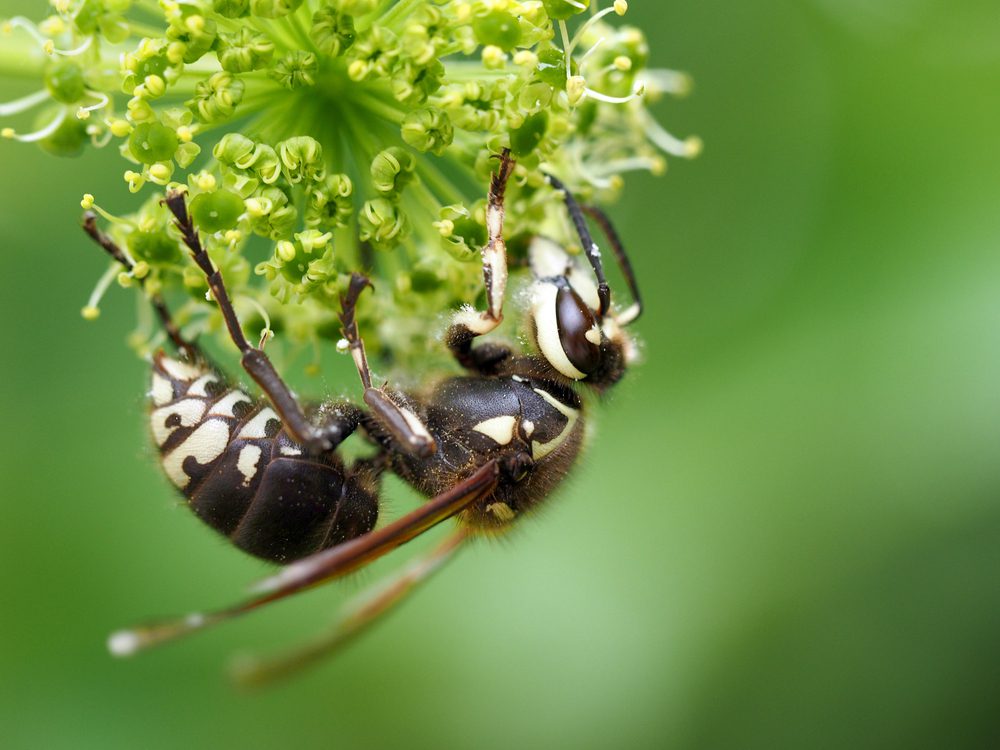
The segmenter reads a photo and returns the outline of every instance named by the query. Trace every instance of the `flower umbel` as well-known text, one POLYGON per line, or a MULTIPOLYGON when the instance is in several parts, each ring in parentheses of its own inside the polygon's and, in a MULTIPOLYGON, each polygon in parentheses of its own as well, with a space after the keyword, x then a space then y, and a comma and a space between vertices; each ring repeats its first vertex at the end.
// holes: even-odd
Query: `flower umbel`
MULTIPOLYGON (((698 153, 701 141, 671 136, 646 110, 646 101, 664 94, 683 95, 691 85, 685 74, 648 68, 649 49, 642 31, 624 22, 626 0, 602 8, 592 0, 51 0, 53 13, 37 24, 19 16, 4 23, 2 45, 25 50, 38 67, 40 89, 0 106, 3 135, 67 157, 114 143, 129 166, 122 173, 129 192, 147 194, 135 213, 119 218, 103 212, 111 234, 136 261, 133 273, 107 272, 83 312, 96 318, 100 294, 114 281, 128 287, 141 272, 143 291, 189 299, 179 316, 191 333, 218 326, 203 278, 180 251, 168 214, 159 203, 164 188, 186 188, 191 214, 236 299, 292 343, 311 346, 339 338, 335 312, 349 272, 366 267, 379 281, 370 346, 401 362, 424 354, 428 317, 474 299, 481 286, 478 252, 485 238, 484 197, 493 155, 508 147, 518 161, 517 188, 509 196, 507 229, 513 254, 520 238, 546 232, 574 245, 565 221, 551 210, 554 194, 542 175, 550 171, 587 200, 612 201, 630 170, 663 171, 665 154, 690 158, 698 153)), ((159 343, 151 328, 134 337, 140 350, 159 343)), ((92 196, 84 196, 84 207, 101 212, 92 196)))

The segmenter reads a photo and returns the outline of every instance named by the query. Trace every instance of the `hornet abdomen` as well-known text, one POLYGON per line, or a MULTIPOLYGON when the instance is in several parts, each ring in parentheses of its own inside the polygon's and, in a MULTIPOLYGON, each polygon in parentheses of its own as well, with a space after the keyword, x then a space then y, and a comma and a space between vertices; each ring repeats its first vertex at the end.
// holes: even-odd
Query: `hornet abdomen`
POLYGON ((174 359, 161 352, 154 357, 151 392, 151 428, 164 471, 201 519, 249 554, 278 563, 287 563, 369 532, 378 518, 378 480, 375 472, 362 461, 348 471, 333 450, 311 457, 287 434, 276 412, 267 404, 227 384, 219 374, 209 368, 174 359))

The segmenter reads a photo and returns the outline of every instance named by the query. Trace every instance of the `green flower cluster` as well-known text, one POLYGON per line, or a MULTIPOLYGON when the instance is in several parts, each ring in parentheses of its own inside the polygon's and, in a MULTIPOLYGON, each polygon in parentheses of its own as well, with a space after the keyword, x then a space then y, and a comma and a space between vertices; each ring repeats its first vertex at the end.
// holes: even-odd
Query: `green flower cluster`
MULTIPOLYGON (((122 174, 130 192, 148 194, 134 214, 112 217, 86 195, 82 204, 105 215, 112 235, 137 262, 131 274, 109 268, 84 312, 94 318, 101 293, 115 280, 127 287, 141 277, 143 291, 188 300, 178 314, 188 333, 220 328, 217 314, 205 298, 206 282, 182 252, 167 213, 159 203, 164 188, 186 188, 192 217, 244 312, 294 344, 313 346, 338 338, 337 302, 351 270, 368 269, 377 280, 378 304, 369 305, 370 345, 402 363, 425 352, 428 321, 481 293, 480 249, 485 240, 485 195, 494 154, 509 147, 517 160, 516 186, 509 195, 506 234, 512 255, 535 233, 553 234, 573 246, 566 222, 552 210, 553 194, 542 173, 552 172, 587 199, 612 201, 628 170, 663 171, 665 154, 690 157, 701 149, 698 139, 677 140, 652 119, 645 106, 651 97, 686 93, 690 83, 682 73, 648 68, 649 50, 641 30, 623 23, 625 0, 602 9, 587 0, 52 0, 53 14, 37 23, 18 17, 4 23, 2 47, 36 61, 42 89, 0 106, 0 117, 15 118, 0 134, 66 157, 113 143, 130 166, 122 174)), ((136 347, 146 350, 159 342, 150 329, 136 336, 136 347)))

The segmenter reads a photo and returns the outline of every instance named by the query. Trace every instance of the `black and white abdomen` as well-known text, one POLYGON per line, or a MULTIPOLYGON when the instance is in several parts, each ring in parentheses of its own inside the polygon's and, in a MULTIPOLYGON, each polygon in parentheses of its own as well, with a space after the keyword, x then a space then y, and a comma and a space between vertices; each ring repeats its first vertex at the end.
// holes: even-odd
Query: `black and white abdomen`
POLYGON ((369 532, 374 526, 378 516, 377 477, 364 463, 349 471, 333 452, 310 457, 287 435, 277 414, 269 405, 229 386, 219 374, 208 368, 176 360, 161 352, 154 358, 151 393, 151 429, 166 476, 181 491, 199 517, 246 552, 274 562, 286 563, 369 532))

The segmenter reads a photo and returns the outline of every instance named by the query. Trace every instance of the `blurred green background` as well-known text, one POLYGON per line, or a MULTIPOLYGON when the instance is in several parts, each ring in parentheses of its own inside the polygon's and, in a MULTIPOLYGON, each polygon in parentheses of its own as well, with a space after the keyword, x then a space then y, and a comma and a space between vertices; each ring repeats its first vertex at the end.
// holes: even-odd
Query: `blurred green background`
MULTIPOLYGON (((319 630, 366 574, 132 661, 112 661, 103 647, 108 631, 144 617, 229 602, 265 569, 219 541, 175 501, 147 446, 142 398, 147 370, 122 343, 133 321, 133 296, 113 289, 98 323, 84 323, 78 312, 103 264, 76 227, 80 194, 92 191, 113 209, 129 206, 114 152, 61 162, 29 147, 0 142, 0 235, 3 239, 0 468, 0 745, 6 748, 354 747, 986 748, 1000 741, 1000 117, 1000 19, 995 0, 790 0, 670 2, 634 0, 628 16, 651 36, 654 64, 692 71, 698 87, 688 101, 658 104, 658 115, 674 132, 701 134, 707 150, 696 163, 673 162, 666 178, 635 177, 614 213, 638 267, 649 311, 639 324, 646 358, 599 411, 599 432, 574 479, 549 510, 505 543, 476 545, 387 621, 337 659, 273 691, 246 695, 229 687, 222 668, 234 652, 272 649, 319 630)), ((44 3, 1 0, 0 15, 42 15, 44 3)), ((0 99, 28 91, 25 81, 3 80, 0 99)), ((390 486, 395 510, 407 507, 398 485, 390 486)))

